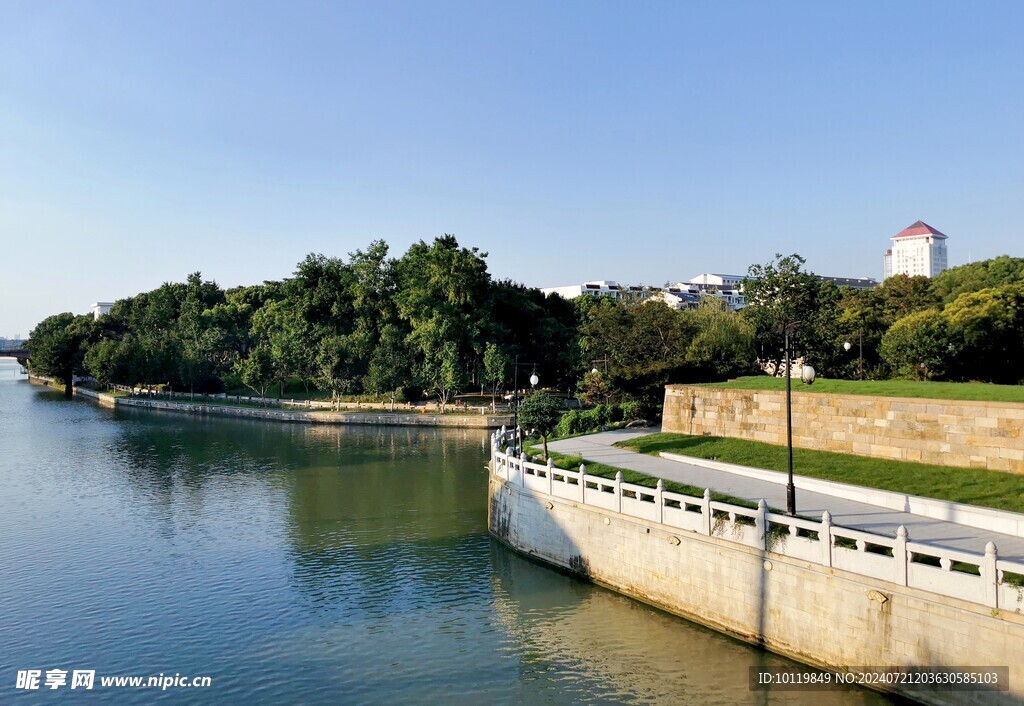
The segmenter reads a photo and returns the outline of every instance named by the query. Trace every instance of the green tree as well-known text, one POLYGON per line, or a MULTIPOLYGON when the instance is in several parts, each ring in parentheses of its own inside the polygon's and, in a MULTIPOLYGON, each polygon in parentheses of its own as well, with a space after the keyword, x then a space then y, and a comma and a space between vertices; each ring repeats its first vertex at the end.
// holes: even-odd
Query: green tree
POLYGON ((445 412, 447 404, 462 390, 466 383, 466 379, 459 361, 458 348, 452 340, 445 341, 439 337, 433 345, 427 347, 421 369, 421 373, 424 384, 424 389, 437 397, 441 414, 445 412))
POLYGON ((930 281, 934 295, 943 302, 950 303, 962 294, 1024 282, 1024 258, 1017 258, 1004 255, 991 259, 972 263, 949 269, 941 273, 930 281))
POLYGON ((100 384, 105 385, 117 382, 127 382, 130 359, 130 344, 121 339, 104 338, 88 348, 84 356, 83 364, 87 373, 95 378, 100 384))
POLYGON ((500 347, 492 343, 487 343, 484 353, 484 379, 490 389, 492 397, 492 413, 496 404, 496 396, 499 390, 508 379, 513 362, 510 356, 503 352, 500 347))
POLYGON ((366 378, 366 389, 374 394, 390 396, 390 410, 394 411, 395 400, 400 388, 411 380, 411 362, 405 347, 400 329, 395 324, 387 324, 382 329, 379 343, 370 358, 366 378))
POLYGON ((89 335, 92 324, 91 317, 63 313, 49 316, 41 322, 31 331, 28 346, 31 367, 34 373, 41 376, 55 377, 64 384, 66 397, 70 398, 73 394, 73 376, 84 373, 83 362, 85 351, 84 343, 89 335))
POLYGON ((180 379, 193 393, 197 384, 205 386, 213 371, 212 356, 219 343, 219 331, 208 327, 209 320, 204 315, 208 296, 205 291, 211 283, 203 283, 201 273, 197 272, 188 276, 185 296, 181 304, 176 328, 180 352, 178 371, 180 379))
POLYGON ((813 364, 826 368, 833 362, 840 333, 836 330, 837 306, 841 293, 833 283, 820 281, 813 273, 804 270, 805 259, 797 254, 785 256, 776 253, 775 259, 763 265, 751 265, 744 286, 747 305, 742 311, 743 316, 753 325, 755 342, 762 364, 771 364, 777 371, 782 369, 780 363, 783 356, 784 330, 787 325, 796 322, 793 344, 796 351, 813 364))
POLYGON ((354 385, 353 362, 353 355, 346 337, 338 335, 325 337, 321 342, 315 360, 315 382, 323 389, 327 390, 331 393, 332 405, 334 409, 340 408, 341 397, 354 385))
POLYGON ((255 393, 259 398, 265 398, 268 389, 275 379, 275 370, 273 357, 267 345, 260 344, 253 349, 247 357, 239 359, 234 366, 234 371, 239 377, 244 385, 255 393))
POLYGON ((1024 378, 1019 362, 1024 358, 1024 283, 963 293, 945 307, 944 312, 952 328, 959 333, 957 362, 962 377, 1006 384, 1016 384, 1024 378))
POLYGON ((261 345, 265 346, 271 357, 274 371, 274 377, 279 387, 279 396, 283 397, 285 385, 290 377, 296 376, 312 377, 314 364, 319 369, 320 365, 319 361, 315 362, 310 352, 319 350, 319 340, 311 340, 308 323, 302 318, 298 308, 291 300, 269 301, 252 316, 252 336, 261 345), (309 348, 312 343, 316 343, 317 348, 309 348))
POLYGON ((925 309, 942 307, 940 299, 933 290, 931 280, 923 276, 910 276, 903 274, 897 274, 888 278, 879 286, 871 290, 864 290, 873 300, 878 315, 890 325, 899 319, 911 313, 925 309))
POLYGON ((686 362, 686 353, 695 332, 688 319, 680 312, 657 302, 649 302, 630 305, 618 304, 593 308, 589 313, 589 320, 582 326, 584 360, 607 359, 609 367, 603 381, 621 395, 641 400, 645 405, 656 405, 663 398, 665 385, 672 382, 683 382, 692 378, 692 367, 686 362))
POLYGON ((695 334, 686 351, 686 362, 714 377, 721 377, 752 372, 756 369, 753 326, 745 319, 734 312, 727 310, 721 302, 714 300, 702 302, 699 308, 683 312, 695 334))
POLYGON ((539 391, 529 395, 523 400, 518 413, 520 426, 524 429, 538 433, 542 438, 545 458, 548 458, 547 438, 554 432, 564 410, 564 401, 547 393, 539 391))
POLYGON ((957 332, 950 324, 948 316, 940 311, 927 309, 910 314, 898 320, 883 337, 881 345, 881 355, 899 377, 924 380, 943 379, 949 376, 951 359, 956 349, 957 332))
POLYGON ((487 306, 490 281, 484 260, 486 253, 460 247, 454 236, 446 235, 429 244, 422 241, 413 245, 396 265, 399 285, 395 298, 399 315, 409 328, 406 340, 418 363, 418 369, 425 388, 437 394, 443 410, 449 398, 467 383, 469 371, 474 374, 483 351, 482 334, 487 318, 487 306))
POLYGON ((578 393, 586 404, 590 405, 594 405, 608 402, 613 392, 613 390, 606 380, 603 373, 599 371, 595 372, 592 370, 585 373, 581 382, 578 387, 578 393))

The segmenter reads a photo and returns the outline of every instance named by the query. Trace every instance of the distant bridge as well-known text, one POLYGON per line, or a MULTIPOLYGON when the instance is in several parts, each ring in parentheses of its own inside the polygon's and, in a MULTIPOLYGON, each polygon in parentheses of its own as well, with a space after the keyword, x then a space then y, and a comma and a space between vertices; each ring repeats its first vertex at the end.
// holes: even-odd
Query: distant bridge
POLYGON ((5 340, 0 342, 0 358, 16 358, 24 367, 30 357, 24 341, 19 341, 5 340))

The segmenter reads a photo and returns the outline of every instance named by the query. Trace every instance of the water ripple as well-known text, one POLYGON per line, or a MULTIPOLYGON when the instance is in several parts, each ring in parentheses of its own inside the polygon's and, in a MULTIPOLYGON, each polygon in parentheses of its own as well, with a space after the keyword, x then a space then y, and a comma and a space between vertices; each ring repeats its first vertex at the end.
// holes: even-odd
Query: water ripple
MULTIPOLYGON (((96 408, 23 383, 0 383, 0 475, 6 489, 0 531, 0 702, 11 700, 15 669, 85 668, 109 675, 189 674, 213 676, 213 689, 96 691, 75 697, 77 703, 425 703, 458 704, 501 703, 754 703, 745 683, 748 665, 783 661, 648 607, 525 561, 492 542, 486 534, 486 478, 482 468, 483 432, 419 428, 311 427, 96 408)), ((830 704, 881 703, 883 698, 865 691, 830 693, 830 704)), ((774 695, 770 703, 813 703, 801 695, 774 695)), ((54 700, 39 691, 38 702, 54 700)))

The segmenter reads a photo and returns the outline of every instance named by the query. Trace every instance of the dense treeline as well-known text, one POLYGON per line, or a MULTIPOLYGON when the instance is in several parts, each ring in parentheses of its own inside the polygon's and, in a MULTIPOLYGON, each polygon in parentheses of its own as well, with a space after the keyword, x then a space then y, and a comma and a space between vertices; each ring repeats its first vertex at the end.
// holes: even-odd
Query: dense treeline
POLYGON ((751 267, 746 292, 749 305, 743 313, 755 328, 760 358, 775 361, 781 353, 783 322, 799 322, 794 328, 795 350, 827 377, 904 378, 925 380, 978 381, 1014 384, 1024 381, 1024 371, 1018 363, 1024 356, 1024 259, 1005 256, 953 268, 932 279, 897 274, 873 289, 840 289, 831 283, 819 281, 802 269, 803 261, 799 256, 779 257, 771 264, 751 267), (849 342, 852 348, 847 352, 842 343, 849 342))
POLYGON ((178 390, 213 391, 246 387, 261 396, 289 385, 326 392, 336 399, 344 395, 371 394, 387 398, 431 396, 446 404, 456 392, 481 387, 488 344, 501 355, 492 357, 492 374, 507 381, 515 354, 536 363, 549 385, 569 385, 576 367, 571 353, 578 326, 573 305, 512 282, 491 280, 481 251, 461 247, 453 236, 443 236, 431 243, 417 242, 399 259, 390 258, 387 245, 379 241, 342 259, 310 254, 298 265, 293 277, 283 281, 224 290, 195 272, 183 283, 166 283, 157 289, 117 302, 109 314, 92 323, 88 317, 52 316, 37 327, 32 352, 34 368, 67 377, 67 370, 58 370, 46 352, 56 340, 50 330, 77 327, 79 348, 65 363, 76 373, 94 376, 100 383, 163 384, 178 390))
POLYGON ((907 377, 1018 382, 1022 376, 1016 362, 1024 352, 1024 260, 1005 257, 952 269, 932 280, 895 276, 873 290, 841 289, 804 271, 802 257, 792 255, 751 267, 746 287, 748 306, 737 315, 710 296, 698 309, 678 311, 662 305, 588 297, 567 301, 514 282, 491 279, 483 253, 446 235, 428 243, 420 240, 398 259, 390 256, 387 244, 377 241, 343 259, 312 254, 299 263, 291 279, 224 290, 199 274, 117 302, 110 313, 93 322, 92 317, 55 314, 37 325, 29 343, 33 370, 67 380, 74 374, 92 376, 102 384, 167 385, 178 391, 251 390, 257 394, 302 390, 332 397, 366 394, 389 400, 431 398, 445 405, 461 391, 500 393, 515 379, 515 359, 530 369, 520 369, 520 385, 535 369, 545 387, 575 392, 593 404, 637 400, 646 411, 658 408, 666 383, 714 380, 754 372, 781 359, 783 327, 791 322, 795 352, 830 377, 907 377), (863 340, 863 368, 857 352, 863 340))

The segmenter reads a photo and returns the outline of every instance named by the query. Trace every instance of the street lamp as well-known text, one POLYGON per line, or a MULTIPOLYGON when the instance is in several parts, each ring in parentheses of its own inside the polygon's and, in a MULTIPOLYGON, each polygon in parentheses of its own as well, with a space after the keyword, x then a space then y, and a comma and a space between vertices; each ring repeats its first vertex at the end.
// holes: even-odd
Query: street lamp
POLYGON ((518 424, 519 397, 518 394, 518 371, 521 366, 533 366, 533 371, 529 379, 531 387, 535 388, 540 381, 536 371, 536 363, 530 363, 526 362, 520 363, 518 354, 516 355, 514 365, 515 369, 514 374, 514 386, 513 395, 514 409, 513 407, 514 417, 513 430, 514 438, 513 448, 516 453, 521 452, 521 443, 518 424))
POLYGON ((600 359, 596 359, 592 361, 593 366, 594 366, 590 372, 595 375, 600 375, 601 373, 597 366, 598 363, 603 364, 603 370, 604 374, 601 378, 602 383, 605 387, 605 404, 608 405, 610 397, 607 393, 609 391, 607 387, 608 367, 609 360, 606 356, 600 359))
MULTIPOLYGON (((791 357, 790 334, 800 323, 795 321, 784 325, 784 344, 786 384, 787 443, 788 453, 787 511, 790 516, 794 516, 796 512, 795 488, 793 476, 792 408, 791 389, 791 357)), ((814 368, 808 365, 803 365, 801 372, 801 380, 807 385, 813 384, 816 374, 814 368)))
MULTIPOLYGON (((859 378, 863 381, 863 330, 858 330, 859 348, 859 378)), ((852 343, 849 341, 844 341, 843 346, 844 350, 848 352, 852 347, 852 343)))

